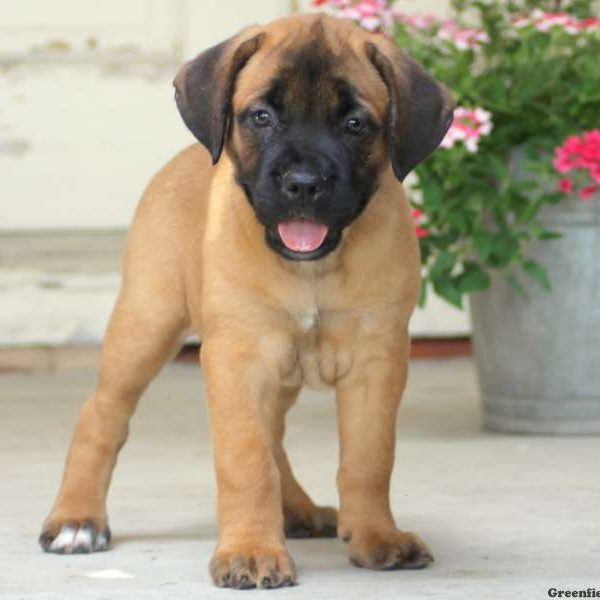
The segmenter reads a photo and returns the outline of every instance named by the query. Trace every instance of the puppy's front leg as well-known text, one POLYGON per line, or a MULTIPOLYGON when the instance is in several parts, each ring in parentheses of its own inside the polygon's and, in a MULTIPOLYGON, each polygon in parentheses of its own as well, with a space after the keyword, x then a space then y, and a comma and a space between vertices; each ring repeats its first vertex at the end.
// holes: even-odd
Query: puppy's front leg
POLYGON ((267 588, 293 584, 296 580, 294 564, 285 546, 280 477, 272 449, 273 436, 261 414, 266 403, 277 402, 279 389, 277 366, 261 355, 249 344, 244 344, 237 334, 235 338, 225 337, 204 340, 202 351, 202 363, 206 375, 218 488, 218 506, 220 535, 218 545, 210 565, 211 575, 216 585, 241 589, 255 586, 267 588))
POLYGON ((430 550, 415 534, 397 530, 390 508, 389 487, 394 458, 396 415, 406 380, 409 342, 404 333, 400 340, 365 342, 358 351, 353 370, 354 375, 344 379, 336 388, 341 451, 341 460, 338 476, 340 503, 338 532, 343 541, 348 542, 350 560, 354 565, 376 569, 423 568, 433 560, 430 550))

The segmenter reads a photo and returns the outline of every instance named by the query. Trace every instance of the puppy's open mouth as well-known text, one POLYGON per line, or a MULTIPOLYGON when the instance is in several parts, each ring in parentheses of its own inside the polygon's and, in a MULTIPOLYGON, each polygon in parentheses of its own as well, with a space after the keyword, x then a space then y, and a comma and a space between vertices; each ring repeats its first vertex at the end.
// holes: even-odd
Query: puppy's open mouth
POLYGON ((288 250, 301 253, 304 252, 310 253, 315 251, 322 245, 326 238, 329 231, 329 227, 316 221, 305 219, 295 219, 279 223, 277 229, 280 239, 288 250))
POLYGON ((287 259, 298 261, 307 261, 319 259, 333 251, 339 244, 341 237, 341 231, 334 229, 327 225, 311 219, 301 218, 281 222, 274 226, 266 228, 266 239, 271 248, 287 259))

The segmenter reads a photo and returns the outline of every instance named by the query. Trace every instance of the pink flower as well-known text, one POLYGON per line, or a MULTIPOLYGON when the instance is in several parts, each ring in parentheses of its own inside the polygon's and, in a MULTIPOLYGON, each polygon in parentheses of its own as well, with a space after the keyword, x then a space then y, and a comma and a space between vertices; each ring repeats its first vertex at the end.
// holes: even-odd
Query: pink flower
POLYGON ((455 47, 461 50, 474 49, 481 45, 489 42, 489 36, 485 32, 475 29, 466 29, 462 28, 454 21, 449 20, 441 23, 440 27, 437 33, 438 39, 446 40, 454 43, 455 47))
POLYGON ((593 17, 582 19, 564 12, 545 12, 539 9, 535 9, 527 16, 521 16, 516 18, 513 22, 514 28, 522 28, 530 26, 541 32, 549 32, 552 28, 559 27, 569 34, 577 34, 583 32, 593 31, 600 28, 600 19, 593 17))
POLYGON ((313 6, 322 6, 328 4, 335 8, 350 6, 352 0, 312 0, 313 6))
POLYGON ((416 208, 412 208, 412 216, 415 223, 415 231, 418 238, 423 238, 429 235, 429 231, 423 223, 425 217, 421 210, 416 208))
POLYGON ((375 15, 369 15, 361 18, 360 21, 361 26, 368 31, 374 32, 380 30, 382 26, 382 19, 375 15))
POLYGON ((593 144, 597 146, 596 150, 600 156, 600 129, 595 129, 597 130, 592 130, 584 133, 583 135, 584 139, 587 144, 593 144))
POLYGON ((579 21, 579 26, 580 30, 589 31, 600 29, 600 18, 590 17, 579 21))
POLYGON ((514 27, 519 28, 521 28, 526 26, 530 24, 530 19, 529 19, 525 17, 517 17, 513 22, 514 27))
POLYGON ((454 120, 447 133, 440 145, 442 148, 449 149, 453 147, 458 142, 463 142, 467 151, 473 153, 477 152, 480 138, 485 135, 489 135, 492 129, 491 113, 481 108, 469 109, 462 107, 457 107, 454 112, 454 120))
POLYGON ((564 192, 565 193, 569 193, 572 191, 573 187, 573 183, 570 179, 566 178, 565 178, 560 181, 559 186, 560 191, 564 192))
POLYGON ((363 0, 356 5, 356 9, 363 17, 376 15, 382 10, 386 9, 386 2, 379 2, 375 0, 363 0))
POLYGON ((488 35, 483 31, 475 29, 463 28, 453 20, 441 20, 436 16, 428 14, 418 14, 410 15, 394 10, 393 15, 398 22, 402 23, 412 32, 424 31, 431 32, 435 32, 437 38, 446 41, 453 43, 455 47, 461 50, 474 49, 481 45, 490 41, 488 35))
POLYGON ((429 30, 440 25, 440 20, 437 16, 425 13, 419 13, 411 15, 403 13, 398 11, 394 11, 393 14, 396 20, 402 23, 412 30, 429 30))
POLYGON ((329 5, 338 16, 353 20, 366 30, 373 32, 379 32, 390 29, 392 22, 392 11, 389 5, 389 0, 313 0, 313 6, 320 6, 329 5))
POLYGON ((571 162, 568 157, 567 153, 559 149, 557 149, 555 153, 555 157, 553 161, 553 165, 559 173, 564 173, 568 172, 571 168, 571 162))
MULTIPOLYGON (((553 165, 557 172, 563 174, 573 172, 576 181, 587 184, 577 192, 583 200, 589 200, 600 188, 600 129, 585 132, 579 136, 568 136, 560 147, 555 148, 555 155, 553 161, 553 165)), ((574 184, 568 189, 563 189, 564 182, 569 181, 573 184, 573 179, 564 178, 559 184, 560 189, 567 193, 574 192, 574 184)))
POLYGON ((587 201, 591 199, 600 189, 600 185, 590 185, 585 187, 580 190, 579 194, 582 200, 587 201))

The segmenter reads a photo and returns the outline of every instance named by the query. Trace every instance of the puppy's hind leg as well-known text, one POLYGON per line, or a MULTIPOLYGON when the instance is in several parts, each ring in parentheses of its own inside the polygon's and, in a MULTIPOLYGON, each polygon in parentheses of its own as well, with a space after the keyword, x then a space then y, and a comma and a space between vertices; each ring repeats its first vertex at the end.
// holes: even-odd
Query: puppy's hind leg
POLYGON ((299 393, 299 388, 283 388, 279 395, 279 401, 269 416, 274 437, 274 456, 281 475, 281 483, 285 533, 287 538, 336 537, 337 533, 337 511, 334 507, 316 505, 295 478, 283 445, 283 439, 285 431, 285 417, 286 413, 295 401, 299 393))
POLYGON ((177 351, 187 324, 185 314, 181 309, 182 300, 167 287, 153 288, 144 282, 126 280, 109 324, 103 347, 97 389, 83 406, 69 452, 60 492, 52 510, 45 522, 39 540, 44 551, 66 554, 107 550, 110 539, 105 503, 107 493, 118 452, 127 438, 129 422, 141 394, 160 369, 177 351))

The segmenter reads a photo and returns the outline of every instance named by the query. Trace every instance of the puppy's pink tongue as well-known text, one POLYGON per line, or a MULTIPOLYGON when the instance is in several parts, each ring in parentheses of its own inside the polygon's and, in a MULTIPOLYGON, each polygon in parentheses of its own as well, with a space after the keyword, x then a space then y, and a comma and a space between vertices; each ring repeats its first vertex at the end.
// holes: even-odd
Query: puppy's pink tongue
POLYGON ((278 232, 282 241, 288 249, 298 252, 308 252, 313 251, 320 247, 327 235, 329 228, 325 225, 314 221, 303 219, 299 219, 283 222, 278 225, 278 232))

